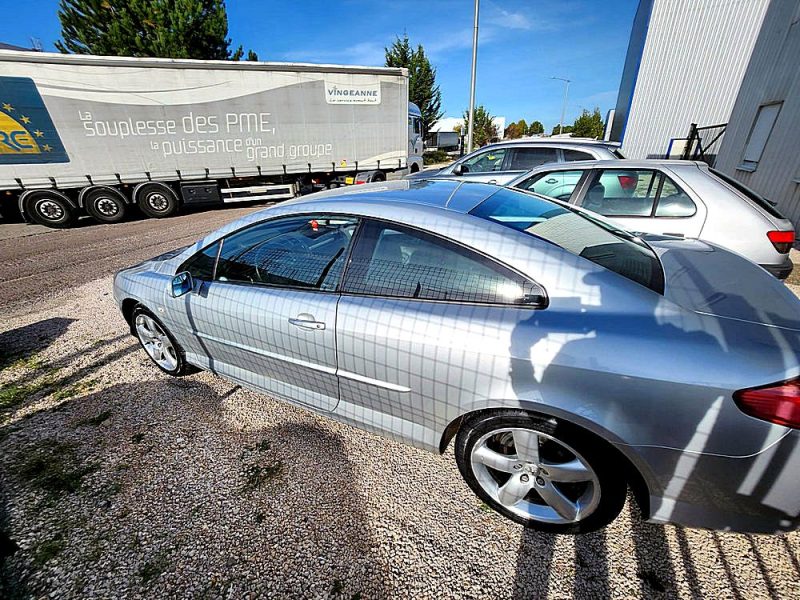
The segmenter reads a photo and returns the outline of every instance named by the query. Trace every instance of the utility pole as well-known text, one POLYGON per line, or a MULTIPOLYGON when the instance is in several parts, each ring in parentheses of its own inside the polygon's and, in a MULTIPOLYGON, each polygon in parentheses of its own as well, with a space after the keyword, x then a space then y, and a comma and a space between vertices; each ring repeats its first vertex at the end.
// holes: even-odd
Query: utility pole
POLYGON ((550 77, 554 80, 559 80, 565 83, 564 94, 563 98, 562 107, 561 118, 559 124, 559 135, 561 135, 563 131, 563 122, 564 122, 567 103, 568 97, 569 84, 571 83, 571 80, 565 78, 559 77, 550 77))
POLYGON ((472 54, 471 77, 470 100, 468 115, 467 152, 471 152, 473 148, 474 116, 475 100, 476 78, 477 51, 478 41, 479 15, 479 0, 475 0, 474 11, 473 49, 472 54))

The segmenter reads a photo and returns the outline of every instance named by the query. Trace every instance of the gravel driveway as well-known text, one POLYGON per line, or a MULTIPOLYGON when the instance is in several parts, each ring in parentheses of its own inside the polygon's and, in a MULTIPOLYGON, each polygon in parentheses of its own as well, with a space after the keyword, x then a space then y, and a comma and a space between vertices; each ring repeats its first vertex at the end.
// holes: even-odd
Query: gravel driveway
POLYGON ((253 598, 257 597, 404 598, 527 598, 552 597, 733 598, 800 597, 800 535, 750 536, 659 526, 642 522, 631 505, 605 532, 575 537, 531 533, 487 510, 461 481, 451 452, 436 456, 377 437, 250 392, 204 372, 178 381, 161 374, 127 334, 110 295, 111 278, 106 276, 5 314, 0 328, 3 368, 0 375, 0 555, 6 563, 0 571, 0 597, 154 597, 253 598))

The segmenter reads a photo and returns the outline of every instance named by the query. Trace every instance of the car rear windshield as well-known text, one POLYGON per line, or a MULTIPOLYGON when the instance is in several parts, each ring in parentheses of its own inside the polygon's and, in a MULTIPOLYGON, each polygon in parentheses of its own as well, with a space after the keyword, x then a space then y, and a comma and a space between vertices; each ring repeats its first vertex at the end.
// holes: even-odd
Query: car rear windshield
POLYGON ((660 294, 664 292, 664 275, 658 258, 649 246, 631 234, 618 229, 602 221, 594 219, 583 213, 532 194, 503 189, 492 195, 472 210, 470 214, 543 239, 619 274, 660 294))
POLYGON ((612 153, 616 158, 621 159, 626 159, 626 157, 620 149, 617 148, 612 151, 612 153))
POLYGON ((772 216, 779 219, 786 219, 776 208, 776 203, 765 198, 735 179, 714 169, 708 169, 711 173, 745 196, 760 207, 766 212, 772 216))

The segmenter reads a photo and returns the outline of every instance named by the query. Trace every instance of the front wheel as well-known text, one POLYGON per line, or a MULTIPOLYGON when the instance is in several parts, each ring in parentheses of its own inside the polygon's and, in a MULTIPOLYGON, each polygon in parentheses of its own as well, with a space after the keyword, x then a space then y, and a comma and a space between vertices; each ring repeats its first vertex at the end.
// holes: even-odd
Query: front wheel
POLYGON ((195 371, 192 367, 186 363, 181 348, 163 324, 151 313, 141 306, 135 308, 132 316, 135 334, 141 345, 149 357, 159 369, 170 375, 179 376, 195 371))
POLYGON ((516 522, 532 528, 553 533, 584 533, 602 528, 615 519, 624 505, 627 489, 623 465, 613 463, 613 459, 602 443, 574 427, 551 420, 538 419, 522 411, 505 411, 480 415, 467 421, 458 432, 455 450, 457 464, 466 482, 483 501, 498 512, 516 522))

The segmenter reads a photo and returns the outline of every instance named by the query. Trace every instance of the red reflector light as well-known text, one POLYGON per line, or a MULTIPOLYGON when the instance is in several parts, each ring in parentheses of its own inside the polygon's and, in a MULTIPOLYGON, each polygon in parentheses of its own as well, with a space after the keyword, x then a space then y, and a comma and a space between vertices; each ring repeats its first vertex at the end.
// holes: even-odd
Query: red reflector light
POLYGON ((364 184, 367 182, 362 180, 358 180, 354 182, 356 183, 354 184, 359 185, 364 184))
POLYGON ((800 428, 800 380, 794 380, 762 387, 740 390, 733 394, 733 398, 740 410, 749 415, 769 422, 794 428, 800 428))
POLYGON ((631 191, 635 189, 637 185, 638 181, 638 176, 633 175, 618 175, 618 178, 621 188, 626 191, 631 191))
POLYGON ((795 231, 780 231, 774 230, 767 232, 767 236, 777 251, 784 254, 789 252, 795 240, 795 231))

